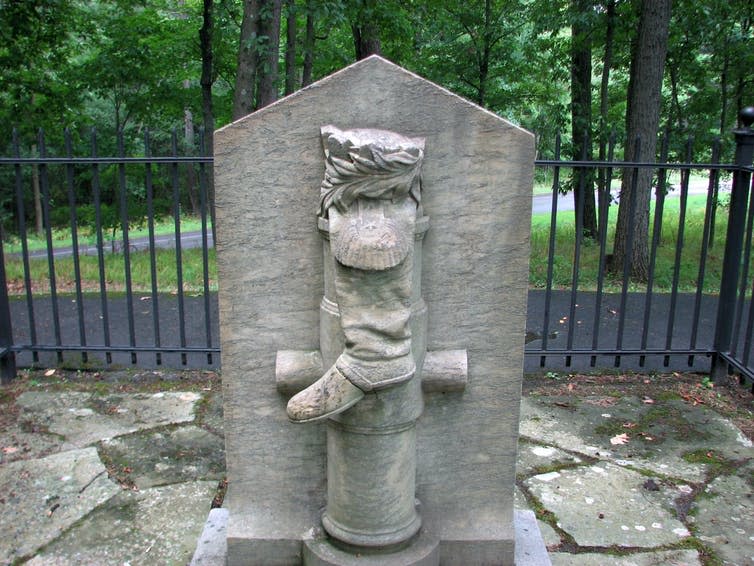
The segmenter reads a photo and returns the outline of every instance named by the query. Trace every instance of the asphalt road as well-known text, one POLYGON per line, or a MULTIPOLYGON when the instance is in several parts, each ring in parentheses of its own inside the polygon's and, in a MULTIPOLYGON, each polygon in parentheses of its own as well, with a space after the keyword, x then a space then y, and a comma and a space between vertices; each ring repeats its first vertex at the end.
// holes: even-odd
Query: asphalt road
MULTIPOLYGON (((568 348, 589 349, 595 344, 601 349, 615 349, 619 341, 620 295, 606 294, 598 308, 595 293, 583 292, 577 294, 573 335, 569 338, 570 291, 553 291, 549 310, 548 353, 542 367, 539 355, 527 355, 525 366, 526 372, 591 370, 590 355, 572 356, 570 366, 566 365, 566 357, 557 351, 568 348)), ((687 349, 692 341, 693 328, 694 295, 678 294, 674 318, 670 319, 671 295, 663 294, 653 296, 647 330, 647 342, 651 348, 687 349)), ((109 297, 106 327, 99 296, 88 295, 81 306, 85 324, 85 342, 92 347, 105 345, 104 328, 107 328, 109 344, 114 347, 130 347, 130 333, 127 304, 125 296, 109 297)), ((206 332, 203 296, 185 296, 184 323, 184 343, 190 348, 219 347, 218 308, 216 293, 210 296, 210 336, 206 332)), ((641 365, 639 355, 623 355, 619 367, 623 370, 649 371, 653 370, 668 371, 709 370, 709 358, 697 355, 690 366, 687 355, 671 355, 666 366, 664 356, 648 356, 641 365)), ((160 344, 168 348, 181 346, 180 321, 178 299, 175 295, 159 295, 157 305, 160 344)), ((626 304, 624 329, 619 342, 625 348, 639 348, 642 341, 645 294, 630 293, 626 304)), ((160 365, 155 354, 139 352, 136 366, 144 368, 170 367, 211 368, 219 367, 219 355, 215 354, 210 363, 206 354, 189 353, 184 366, 180 354, 162 353, 160 365)), ((136 347, 151 347, 155 342, 153 298, 138 294, 134 299, 134 334, 136 347)), ((531 290, 528 296, 526 349, 530 354, 541 349, 545 306, 545 291, 531 290)), ((61 344, 80 344, 77 304, 73 296, 61 296, 59 307, 61 344)), ((33 302, 37 344, 56 344, 50 297, 37 297, 33 302)), ((716 296, 703 296, 695 346, 702 349, 711 347, 717 304, 716 296)), ((14 344, 30 344, 31 338, 27 302, 15 298, 11 303, 14 344)), ((114 352, 111 359, 114 365, 131 366, 131 355, 127 352, 114 352)), ((597 368, 615 369, 616 357, 608 355, 597 357, 597 368)), ((56 366, 55 352, 39 352, 40 362, 43 366, 56 366)), ((91 352, 88 361, 96 366, 105 365, 104 352, 91 352)), ((18 354, 19 366, 29 366, 32 362, 31 352, 18 354)), ((81 354, 65 353, 65 359, 78 365, 81 354)))

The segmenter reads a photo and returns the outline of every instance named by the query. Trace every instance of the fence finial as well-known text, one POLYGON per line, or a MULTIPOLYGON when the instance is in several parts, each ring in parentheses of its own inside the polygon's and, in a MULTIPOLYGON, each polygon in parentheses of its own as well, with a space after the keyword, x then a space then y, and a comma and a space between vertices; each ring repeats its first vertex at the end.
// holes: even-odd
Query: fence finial
POLYGON ((754 107, 748 106, 744 108, 739 112, 739 118, 744 127, 749 128, 754 122, 754 107))

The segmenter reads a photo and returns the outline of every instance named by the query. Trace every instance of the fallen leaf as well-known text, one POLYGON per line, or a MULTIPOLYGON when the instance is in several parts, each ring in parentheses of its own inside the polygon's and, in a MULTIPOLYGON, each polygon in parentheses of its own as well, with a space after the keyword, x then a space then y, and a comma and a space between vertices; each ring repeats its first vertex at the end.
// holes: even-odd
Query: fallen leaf
POLYGON ((55 374, 56 369, 50 369, 46 371, 44 375, 47 377, 50 377, 55 374))
POLYGON ((637 425, 638 427, 637 423, 629 422, 627 422, 622 425, 623 427, 624 428, 631 429, 636 427, 637 425))
POLYGON ((627 433, 623 433, 615 436, 610 439, 611 444, 614 445, 620 445, 625 444, 629 442, 629 436, 627 433))
POLYGON ((17 447, 9 446, 8 447, 4 447, 2 448, 2 452, 5 454, 11 454, 17 452, 18 448, 17 447))

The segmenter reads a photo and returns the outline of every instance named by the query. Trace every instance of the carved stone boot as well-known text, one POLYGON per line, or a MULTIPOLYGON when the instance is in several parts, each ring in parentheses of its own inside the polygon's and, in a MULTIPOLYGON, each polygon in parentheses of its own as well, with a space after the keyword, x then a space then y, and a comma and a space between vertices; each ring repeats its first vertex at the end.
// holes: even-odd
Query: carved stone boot
POLYGON ((313 384, 291 398, 287 406, 287 413, 290 420, 299 423, 309 422, 326 418, 344 411, 348 409, 364 397, 364 392, 353 384, 338 370, 336 366, 332 366, 322 377, 313 384))

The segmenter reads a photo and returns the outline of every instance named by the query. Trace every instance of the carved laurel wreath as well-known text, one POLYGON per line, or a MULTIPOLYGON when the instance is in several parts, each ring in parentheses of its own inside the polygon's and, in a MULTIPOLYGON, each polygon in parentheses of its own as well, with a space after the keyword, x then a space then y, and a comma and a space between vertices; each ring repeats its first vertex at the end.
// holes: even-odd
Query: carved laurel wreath
POLYGON ((320 203, 320 215, 326 218, 328 209, 333 205, 343 213, 358 198, 380 199, 398 201, 409 195, 419 204, 421 189, 421 165, 424 155, 423 140, 405 138, 391 132, 358 130, 342 131, 332 126, 326 126, 321 129, 326 159, 325 175, 322 184, 323 193, 320 203), (364 136, 366 132, 375 134, 374 139, 364 143, 364 136))

